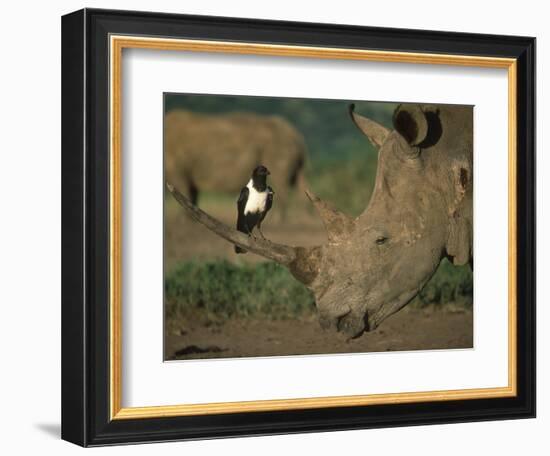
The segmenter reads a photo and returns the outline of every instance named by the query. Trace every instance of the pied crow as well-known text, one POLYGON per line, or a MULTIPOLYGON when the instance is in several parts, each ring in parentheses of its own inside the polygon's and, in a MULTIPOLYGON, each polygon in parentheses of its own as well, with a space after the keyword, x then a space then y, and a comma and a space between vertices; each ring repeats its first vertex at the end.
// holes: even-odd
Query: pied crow
MULTIPOLYGON (((274 193, 271 187, 267 186, 267 177, 270 173, 265 166, 259 165, 253 171, 251 179, 246 186, 242 188, 237 204, 238 213, 237 224, 237 230, 249 235, 253 236, 252 231, 256 226, 262 238, 265 238, 261 230, 261 224, 267 213, 272 207, 274 193)), ((247 253, 242 247, 235 246, 235 253, 247 253)))

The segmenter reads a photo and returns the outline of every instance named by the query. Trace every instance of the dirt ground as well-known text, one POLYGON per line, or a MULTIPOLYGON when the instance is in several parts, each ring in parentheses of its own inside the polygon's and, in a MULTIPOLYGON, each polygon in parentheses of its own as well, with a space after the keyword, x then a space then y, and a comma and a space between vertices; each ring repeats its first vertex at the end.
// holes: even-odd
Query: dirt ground
POLYGON ((406 309, 387 319, 378 329, 351 340, 346 340, 339 335, 321 330, 315 315, 306 318, 283 320, 251 319, 232 319, 223 324, 202 324, 191 321, 182 321, 173 325, 165 340, 165 360, 186 359, 224 358, 284 355, 344 353, 465 348, 473 348, 473 325, 472 312, 464 310, 453 311, 406 309))
MULTIPOLYGON (((190 318, 180 321, 166 321, 165 359, 229 358, 235 357, 358 352, 466 348, 473 347, 473 317, 471 311, 445 306, 447 310, 406 308, 384 321, 381 327, 354 340, 345 340, 339 335, 321 330, 315 313, 298 319, 276 320, 261 318, 231 319, 222 324, 216 324, 200 318, 190 318)), ((169 271, 177 262, 193 259, 205 259, 224 258, 236 263, 266 261, 253 254, 235 255, 231 245, 194 222, 190 221, 176 202, 168 197, 165 208, 165 270, 169 271)), ((294 206, 285 221, 281 222, 277 214, 270 214, 264 225, 264 233, 271 240, 292 245, 317 245, 326 241, 325 229, 305 198, 294 206)), ((234 225, 236 209, 233 202, 206 199, 198 204, 207 212, 230 225, 234 225)))

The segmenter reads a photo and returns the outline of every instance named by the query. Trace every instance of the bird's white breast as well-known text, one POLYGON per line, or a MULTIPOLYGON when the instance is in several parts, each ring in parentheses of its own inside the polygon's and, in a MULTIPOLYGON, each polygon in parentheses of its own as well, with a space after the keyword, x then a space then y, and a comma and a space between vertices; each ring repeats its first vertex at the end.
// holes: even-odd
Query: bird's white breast
POLYGON ((257 213, 265 211, 267 196, 268 194, 267 189, 263 192, 258 192, 253 186, 251 180, 247 185, 249 192, 247 202, 245 206, 244 213, 245 215, 249 213, 257 213))

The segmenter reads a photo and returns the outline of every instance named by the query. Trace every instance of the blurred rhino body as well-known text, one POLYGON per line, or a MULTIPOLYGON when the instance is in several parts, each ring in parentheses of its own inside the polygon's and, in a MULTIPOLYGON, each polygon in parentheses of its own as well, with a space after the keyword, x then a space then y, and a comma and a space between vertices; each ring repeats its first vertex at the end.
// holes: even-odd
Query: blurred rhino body
POLYGON ((271 172, 271 183, 276 193, 276 206, 282 215, 286 209, 290 190, 302 182, 304 165, 306 158, 306 146, 302 135, 284 119, 278 116, 264 116, 248 113, 204 114, 175 109, 166 115, 164 127, 165 135, 165 161, 166 179, 171 182, 190 198, 196 205, 200 192, 207 191, 230 193, 237 196, 241 188, 246 185, 254 168, 259 164, 266 166, 271 172))

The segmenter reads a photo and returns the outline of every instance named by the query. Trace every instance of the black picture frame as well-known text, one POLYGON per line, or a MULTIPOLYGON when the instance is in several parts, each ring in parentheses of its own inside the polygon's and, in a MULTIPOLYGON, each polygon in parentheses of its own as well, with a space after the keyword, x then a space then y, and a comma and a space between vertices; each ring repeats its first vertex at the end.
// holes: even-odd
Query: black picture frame
POLYGON ((535 417, 535 65, 535 39, 528 37, 488 35, 214 17, 90 9, 85 9, 64 16, 62 20, 62 438, 81 446, 93 446, 129 443, 402 426, 535 417), (110 420, 109 278, 109 36, 113 34, 230 41, 442 54, 517 58, 517 268, 517 393, 515 397, 394 404, 176 417, 110 420))

